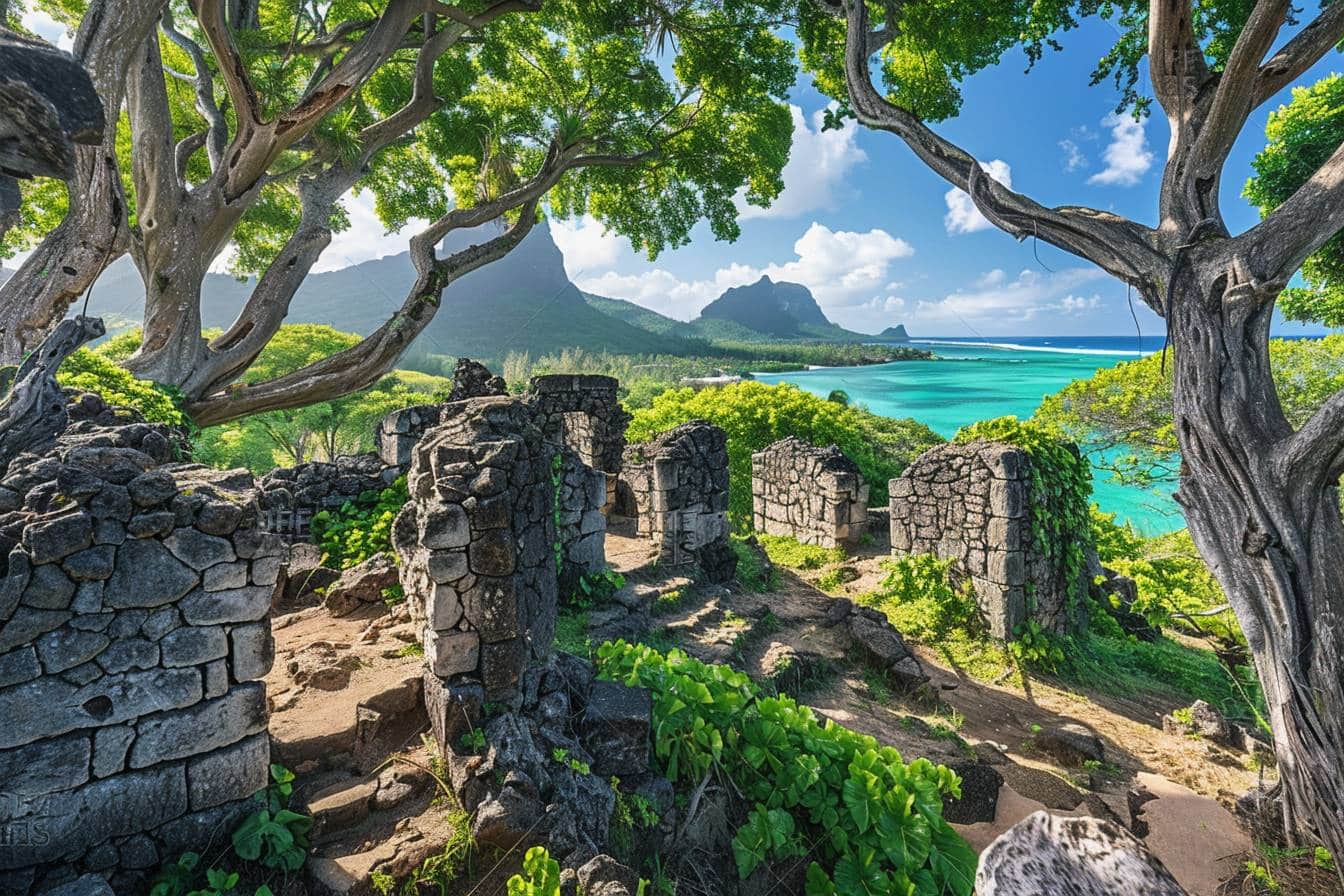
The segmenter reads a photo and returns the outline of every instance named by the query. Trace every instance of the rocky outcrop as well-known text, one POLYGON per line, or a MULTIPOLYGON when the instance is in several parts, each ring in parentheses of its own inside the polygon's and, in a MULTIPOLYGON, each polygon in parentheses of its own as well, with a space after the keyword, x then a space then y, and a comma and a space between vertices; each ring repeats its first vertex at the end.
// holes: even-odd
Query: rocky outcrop
POLYGON ((792 537, 801 542, 830 548, 855 546, 866 532, 869 489, 857 466, 835 444, 821 449, 795 437, 787 437, 752 455, 753 529, 759 533, 792 537))
POLYGON ((728 582, 736 571, 736 557, 728 541, 728 464, 725 431, 706 421, 691 421, 657 436, 649 443, 630 446, 626 451, 623 478, 629 484, 637 510, 638 535, 649 538, 657 548, 660 563, 671 565, 698 563, 709 582, 728 582))
POLYGON ((107 428, 87 422, 70 427, 46 455, 20 454, 0 484, 7 506, 0 518, 0 554, 6 558, 0 599, 0 780, 13 801, 5 807, 5 849, 0 850, 0 892, 23 893, 50 886, 83 871, 112 873, 117 892, 133 890, 142 871, 199 844, 193 839, 206 829, 227 828, 266 784, 269 754, 265 687, 261 682, 274 657, 268 616, 280 573, 282 543, 258 529, 258 497, 252 474, 173 463, 173 432, 145 422, 107 428))
POLYGON ((978 896, 1040 896, 1049 892, 1077 896, 1128 896, 1139 893, 1145 896, 1188 896, 1163 865, 1133 835, 1116 825, 1093 818, 1058 817, 1039 810, 1000 835, 981 855, 974 888, 978 896))
POLYGON ((566 868, 579 869, 608 850, 609 825, 616 798, 613 779, 633 790, 649 782, 651 702, 647 690, 595 679, 594 668, 585 660, 559 652, 543 664, 529 668, 524 675, 517 708, 485 716, 478 705, 470 710, 470 720, 457 738, 446 745, 452 786, 466 810, 475 816, 473 832, 479 842, 507 850, 524 843, 542 843, 566 868), (466 734, 479 731, 476 743, 466 734))
POLYGON ((36 39, 23 37, 0 25, 0 237, 10 227, 19 210, 19 192, 14 178, 50 177, 69 181, 74 175, 74 144, 96 145, 102 139, 105 123, 104 109, 86 70, 69 54, 36 39))

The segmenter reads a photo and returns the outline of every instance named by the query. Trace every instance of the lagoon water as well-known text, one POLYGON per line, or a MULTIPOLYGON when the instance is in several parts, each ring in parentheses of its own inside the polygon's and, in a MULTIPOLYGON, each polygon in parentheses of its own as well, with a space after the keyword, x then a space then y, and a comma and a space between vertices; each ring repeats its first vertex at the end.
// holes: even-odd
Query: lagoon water
MULTIPOLYGON (((783 374, 757 374, 761 382, 789 382, 823 397, 838 388, 847 392, 853 401, 880 415, 918 419, 945 437, 951 437, 960 427, 984 419, 1007 415, 1029 418, 1045 395, 1058 391, 1074 379, 1089 377, 1097 370, 1160 348, 1160 340, 1145 338, 1141 343, 1134 337, 1029 338, 1001 342, 970 340, 915 341, 938 355, 936 361, 908 361, 854 368, 826 368, 783 374)), ((1102 473, 1094 478, 1094 499, 1104 511, 1115 512, 1146 534, 1159 534, 1185 525, 1171 494, 1115 485, 1102 473)))

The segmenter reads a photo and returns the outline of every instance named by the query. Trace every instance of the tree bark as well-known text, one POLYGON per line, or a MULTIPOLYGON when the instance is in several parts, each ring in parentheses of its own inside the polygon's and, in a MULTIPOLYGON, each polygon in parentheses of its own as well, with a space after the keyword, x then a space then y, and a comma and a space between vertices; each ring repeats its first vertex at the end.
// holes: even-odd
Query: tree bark
POLYGON ((69 209, 61 223, 40 243, 10 279, 0 287, 0 363, 16 363, 48 334, 109 261, 124 253, 131 243, 116 155, 116 131, 129 65, 140 51, 146 35, 151 34, 166 0, 96 0, 85 15, 74 45, 74 56, 85 66, 104 105, 106 121, 101 145, 75 148, 75 178, 69 185, 69 209))
POLYGON ((1293 432, 1282 413, 1269 370, 1268 335, 1273 303, 1227 297, 1222 278, 1195 265, 1179 286, 1170 322, 1174 356, 1174 404, 1183 461, 1178 495, 1195 542, 1224 589, 1247 638, 1264 693, 1281 776, 1286 831, 1290 838, 1315 837, 1336 855, 1344 855, 1344 667, 1340 633, 1344 630, 1344 578, 1338 565, 1344 554, 1344 530, 1336 484, 1312 479, 1278 461, 1293 432))

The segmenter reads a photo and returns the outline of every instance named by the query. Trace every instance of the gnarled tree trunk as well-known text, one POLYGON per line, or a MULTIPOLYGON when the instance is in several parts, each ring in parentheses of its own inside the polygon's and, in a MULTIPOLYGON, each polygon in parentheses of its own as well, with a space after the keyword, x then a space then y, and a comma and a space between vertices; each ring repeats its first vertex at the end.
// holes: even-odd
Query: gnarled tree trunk
POLYGON ((1183 461, 1178 497, 1196 544, 1225 591, 1248 640, 1262 686, 1276 748, 1287 834, 1315 836, 1338 856, 1344 846, 1344 661, 1340 634, 1344 629, 1344 534, 1335 483, 1282 464, 1282 447, 1294 436, 1273 390, 1267 347, 1273 302, 1228 302, 1224 277, 1191 274, 1177 287, 1185 293, 1173 305, 1170 321, 1173 346, 1175 412, 1183 461), (1237 313, 1249 304, 1252 313, 1237 313))

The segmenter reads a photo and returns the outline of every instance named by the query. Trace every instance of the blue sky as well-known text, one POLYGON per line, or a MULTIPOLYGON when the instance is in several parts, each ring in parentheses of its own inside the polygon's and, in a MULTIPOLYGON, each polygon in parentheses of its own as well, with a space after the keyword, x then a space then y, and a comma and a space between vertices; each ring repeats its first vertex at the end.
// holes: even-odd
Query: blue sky
MULTIPOLYGON (((733 244, 715 241, 704 224, 697 228, 692 244, 650 262, 594 220, 555 222, 553 230, 572 280, 588 291, 630 300, 677 318, 690 319, 726 288, 754 281, 763 275, 807 284, 832 320, 871 333, 898 322, 922 336, 1132 334, 1134 326, 1124 286, 1082 260, 1030 239, 1020 244, 983 221, 966 196, 926 169, 896 137, 850 125, 843 131, 821 132, 820 113, 827 101, 803 77, 792 95, 796 133, 783 193, 770 209, 744 208, 741 238, 733 244)), ((1020 51, 967 82, 962 115, 937 129, 980 159, 993 175, 1045 204, 1088 204, 1152 224, 1169 133, 1160 112, 1140 123, 1113 114, 1117 93, 1109 83, 1090 88, 1090 73, 1117 36, 1114 26, 1094 18, 1063 37, 1064 51, 1048 54, 1029 74, 1020 51)), ((326 270, 405 250, 408 233, 387 235, 364 196, 349 202, 352 228, 337 236, 315 269, 326 270)), ((1233 152, 1223 182, 1225 216, 1234 233, 1254 224, 1258 214, 1239 196, 1271 110, 1289 96, 1287 91, 1256 112, 1233 152)), ((68 47, 58 25, 40 15, 28 16, 29 26, 68 47)), ((1334 54, 1299 80, 1305 85, 1343 67, 1334 54)), ((1161 321, 1136 299, 1134 305, 1145 334, 1161 332, 1161 321)), ((1319 330, 1282 324, 1282 334, 1319 330)))
MULTIPOLYGON (((595 222, 562 222, 554 227, 572 279, 590 291, 627 299, 687 320, 725 288, 765 274, 808 284, 832 320, 867 333, 901 321, 917 336, 1128 334, 1135 332, 1124 286, 1087 263, 1042 243, 1018 243, 984 222, 968 200, 923 166, 896 137, 851 126, 844 131, 820 133, 818 115, 827 100, 808 85, 795 89, 795 142, 784 193, 770 210, 749 210, 736 244, 716 243, 702 225, 692 245, 648 262, 595 222)), ((1110 84, 1089 88, 1090 72, 1117 36, 1113 26, 1095 19, 1064 37, 1064 52, 1050 54, 1027 75, 1025 57, 1017 52, 967 83, 962 115, 937 129, 979 158, 996 175, 1045 204, 1086 204, 1152 223, 1169 133, 1160 111, 1141 124, 1111 115, 1118 95, 1110 84)), ((1225 214, 1234 233, 1254 223, 1259 215, 1239 196, 1254 155, 1262 146, 1267 112, 1287 98, 1287 92, 1256 113, 1232 156, 1223 185, 1225 214)), ((1161 332, 1161 321, 1134 300, 1145 333, 1161 332)), ((1301 83, 1311 83, 1339 67, 1337 56, 1314 69, 1301 83)), ((1282 332, 1305 332, 1301 327, 1283 326, 1282 332)))

